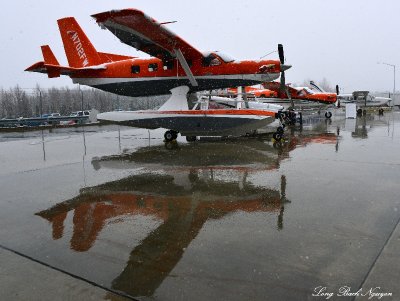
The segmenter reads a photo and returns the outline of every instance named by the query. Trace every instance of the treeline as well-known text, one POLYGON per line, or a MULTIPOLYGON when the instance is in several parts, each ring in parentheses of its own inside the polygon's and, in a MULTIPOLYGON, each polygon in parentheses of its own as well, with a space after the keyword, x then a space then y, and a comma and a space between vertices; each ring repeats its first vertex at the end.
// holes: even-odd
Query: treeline
POLYGON ((20 88, 18 85, 7 90, 2 88, 0 91, 0 118, 11 118, 41 116, 41 114, 58 113, 62 115, 69 115, 71 112, 83 110, 95 109, 101 112, 110 111, 118 109, 127 110, 136 110, 153 108, 162 104, 169 96, 139 97, 131 97, 119 96, 96 89, 90 89, 68 88, 70 87, 44 89, 38 86, 33 89, 20 88))

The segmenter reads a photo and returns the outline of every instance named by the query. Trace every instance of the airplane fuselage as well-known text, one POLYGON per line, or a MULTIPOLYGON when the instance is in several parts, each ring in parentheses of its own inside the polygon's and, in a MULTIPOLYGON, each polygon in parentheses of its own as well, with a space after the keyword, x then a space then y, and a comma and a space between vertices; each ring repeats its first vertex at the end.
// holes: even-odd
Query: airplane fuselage
POLYGON ((229 87, 254 85, 255 84, 267 81, 271 81, 278 78, 280 74, 280 65, 278 61, 236 61, 227 63, 223 62, 216 66, 203 66, 200 61, 190 62, 192 72, 199 86, 192 86, 184 70, 176 60, 166 63, 159 59, 155 58, 134 58, 121 61, 104 64, 97 69, 92 69, 70 75, 74 83, 86 85, 109 92, 127 96, 146 96, 168 94, 171 89, 178 86, 186 85, 190 87, 190 92, 217 89, 229 87), (269 66, 268 72, 260 72, 261 66, 269 66))

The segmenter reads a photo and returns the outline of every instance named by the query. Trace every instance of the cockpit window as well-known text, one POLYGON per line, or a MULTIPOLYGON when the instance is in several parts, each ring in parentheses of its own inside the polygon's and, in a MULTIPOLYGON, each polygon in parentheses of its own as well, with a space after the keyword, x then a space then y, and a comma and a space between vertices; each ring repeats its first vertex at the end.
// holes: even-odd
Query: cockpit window
POLYGON ((309 94, 316 94, 314 93, 316 92, 311 89, 307 87, 305 87, 304 90, 309 94))
POLYGON ((221 52, 217 52, 216 54, 226 63, 232 62, 236 60, 235 59, 229 55, 226 54, 221 52))
POLYGON ((233 58, 228 55, 218 52, 204 52, 203 55, 203 65, 206 66, 213 66, 220 65, 222 61, 226 63, 233 62, 234 60, 233 58))
POLYGON ((221 64, 221 61, 216 57, 212 59, 209 64, 211 66, 217 66, 221 64))
POLYGON ((211 65, 211 61, 217 57, 212 53, 209 53, 204 55, 203 60, 202 62, 203 66, 209 66, 211 65))

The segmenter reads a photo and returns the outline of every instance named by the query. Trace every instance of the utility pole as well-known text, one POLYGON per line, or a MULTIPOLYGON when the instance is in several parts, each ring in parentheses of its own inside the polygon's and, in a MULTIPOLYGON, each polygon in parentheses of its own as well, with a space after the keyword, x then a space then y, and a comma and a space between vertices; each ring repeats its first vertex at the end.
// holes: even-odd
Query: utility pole
POLYGON ((43 114, 42 109, 42 93, 40 89, 39 88, 39 93, 40 107, 40 116, 41 118, 43 114))
POLYGON ((84 107, 83 92, 80 87, 79 83, 78 85, 81 96, 81 109, 83 115, 84 107))
POLYGON ((395 91, 396 87, 395 89, 396 81, 396 65, 383 62, 378 62, 378 64, 382 64, 387 65, 391 67, 393 67, 393 90, 392 103, 392 107, 394 106, 395 96, 395 91))

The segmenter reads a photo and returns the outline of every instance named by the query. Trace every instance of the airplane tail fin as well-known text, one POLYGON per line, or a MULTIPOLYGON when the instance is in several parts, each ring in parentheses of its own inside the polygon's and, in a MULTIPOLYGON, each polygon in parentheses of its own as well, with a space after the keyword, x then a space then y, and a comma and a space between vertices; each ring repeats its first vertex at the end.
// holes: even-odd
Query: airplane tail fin
POLYGON ((47 64, 56 65, 60 65, 54 54, 51 49, 48 45, 43 45, 42 47, 41 45, 42 56, 43 54, 44 62, 47 64))
MULTIPOLYGON (((59 77, 61 75, 67 75, 72 76, 80 73, 89 71, 93 72, 97 72, 106 69, 106 66, 99 66, 100 63, 92 66, 92 65, 85 67, 79 68, 81 67, 65 66, 61 66, 53 53, 51 49, 47 44, 41 47, 41 48, 44 61, 38 62, 27 68, 25 71, 45 73, 47 74, 49 78, 59 77)), ((131 59, 134 57, 98 52, 99 62, 100 60, 101 64, 106 63, 124 60, 131 59)))
POLYGON ((72 17, 68 17, 66 18, 60 19, 57 21, 62 39, 69 66, 75 68, 80 68, 103 64, 103 61, 99 54, 79 25, 76 20, 72 17))
POLYGON ((53 66, 55 67, 51 67, 45 68, 47 69, 47 73, 49 78, 59 77, 60 75, 60 70, 56 67, 60 66, 60 65, 54 54, 51 49, 48 45, 44 45, 40 47, 42 48, 41 49, 44 61, 44 65, 53 66))
POLYGON ((41 47, 44 61, 38 62, 27 68, 25 71, 45 73, 50 77, 58 77, 62 75, 74 76, 90 70, 90 72, 99 72, 108 68, 103 64, 107 63, 125 60, 135 58, 130 56, 120 55, 108 53, 98 52, 96 50, 79 25, 73 17, 66 17, 68 18, 59 19, 58 24, 69 66, 61 66, 49 46, 45 45, 41 47))
MULTIPOLYGON (((55 56, 51 49, 48 45, 42 45, 41 49, 44 61, 40 61, 25 69, 25 71, 45 73, 50 78, 60 77, 60 75, 70 75, 80 71, 80 69, 71 67, 61 66, 55 56)), ((90 68, 92 67, 87 67, 90 68)))

